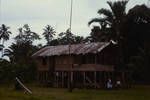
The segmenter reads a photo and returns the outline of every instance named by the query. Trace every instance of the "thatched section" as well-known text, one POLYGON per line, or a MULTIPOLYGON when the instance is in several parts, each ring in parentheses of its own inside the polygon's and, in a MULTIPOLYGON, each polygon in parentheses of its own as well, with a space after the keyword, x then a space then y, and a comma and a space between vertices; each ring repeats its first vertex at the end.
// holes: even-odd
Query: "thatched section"
POLYGON ((54 56, 58 55, 56 56, 65 55, 72 54, 77 55, 81 54, 94 53, 102 52, 100 51, 102 50, 109 45, 110 45, 111 42, 97 42, 99 43, 95 43, 79 44, 74 44, 69 46, 69 45, 64 45, 54 46, 50 46, 43 48, 37 52, 33 54, 33 57, 37 57, 39 56, 43 57, 50 56, 54 56), (70 48, 70 52, 69 53, 69 48, 70 48))

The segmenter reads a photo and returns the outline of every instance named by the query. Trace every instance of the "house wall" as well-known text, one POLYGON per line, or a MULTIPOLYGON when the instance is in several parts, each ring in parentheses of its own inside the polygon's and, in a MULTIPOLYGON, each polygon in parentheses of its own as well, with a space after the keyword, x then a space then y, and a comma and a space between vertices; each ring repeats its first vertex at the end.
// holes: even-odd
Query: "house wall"
POLYGON ((40 71, 48 71, 49 69, 49 63, 48 65, 49 61, 48 63, 48 57, 37 57, 39 58, 35 58, 37 59, 35 60, 37 64, 37 70, 40 71))
POLYGON ((70 69, 72 64, 73 64, 73 57, 72 56, 64 55, 62 56, 56 56, 55 59, 55 69, 60 68, 61 68, 64 69, 62 68, 70 69))
POLYGON ((102 71, 112 71, 113 67, 116 63, 116 58, 117 60, 116 56, 117 52, 116 54, 116 48, 110 47, 108 47, 106 48, 99 53, 94 54, 78 55, 65 55, 57 56, 47 57, 43 57, 37 58, 38 70, 41 71, 52 71, 57 70, 61 71, 59 70, 65 71, 72 70, 72 68, 73 68, 79 71, 80 70, 86 70, 84 71, 88 70, 92 70, 95 71, 93 70, 102 71))

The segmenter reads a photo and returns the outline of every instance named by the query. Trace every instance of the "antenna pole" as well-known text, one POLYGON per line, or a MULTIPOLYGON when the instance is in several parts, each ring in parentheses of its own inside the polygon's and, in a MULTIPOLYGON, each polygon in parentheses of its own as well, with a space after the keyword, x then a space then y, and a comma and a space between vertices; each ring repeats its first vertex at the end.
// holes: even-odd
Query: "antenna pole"
POLYGON ((147 7, 150 8, 150 0, 148 0, 147 3, 147 7))
MULTIPOLYGON (((70 74, 69 87, 69 92, 72 92, 73 88, 73 65, 71 61, 70 68, 70 74)), ((69 32, 69 38, 72 32, 72 14, 73 4, 73 0, 71 0, 71 6, 70 15, 70 19, 69 32)), ((68 44, 69 48, 69 54, 71 60, 71 52, 70 54, 71 46, 71 41, 69 39, 69 46, 68 44)))
POLYGON ((2 4, 1 0, 0 0, 0 25, 1 23, 1 11, 2 7, 1 6, 2 6, 1 2, 2 4))
POLYGON ((71 4, 70 17, 70 24, 69 29, 70 27, 70 32, 72 32, 72 16, 73 4, 73 0, 71 0, 71 4))

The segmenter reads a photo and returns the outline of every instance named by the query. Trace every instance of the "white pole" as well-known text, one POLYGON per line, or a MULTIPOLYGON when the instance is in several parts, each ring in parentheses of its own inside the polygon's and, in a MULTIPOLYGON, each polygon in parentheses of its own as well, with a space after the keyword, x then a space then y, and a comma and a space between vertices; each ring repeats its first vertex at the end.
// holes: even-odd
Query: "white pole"
MULTIPOLYGON (((73 84, 73 68, 72 70, 73 65, 71 61, 70 72, 71 72, 70 75, 69 90, 71 93, 73 88, 73 86, 72 88, 73 84)), ((70 30, 69 37, 71 35, 72 31, 72 14, 73 4, 73 0, 71 0, 71 4, 70 15, 70 27, 69 25, 70 30)), ((71 44, 69 40, 69 55, 71 60, 71 52, 70 54, 71 44)))
POLYGON ((71 4, 70 17, 70 27, 69 25, 70 29, 70 32, 72 32, 72 19, 73 7, 73 0, 71 0, 71 4))
MULTIPOLYGON (((1 19, 1 0, 0 1, 0 26, 2 24, 1 19)), ((3 56, 3 47, 2 45, 1 58, 0 56, 1 60, 3 56)), ((2 39, 1 38, 0 43, 1 45, 2 43, 1 44, 2 39)))
POLYGON ((0 25, 2 23, 1 20, 1 13, 2 6, 1 2, 2 4, 1 0, 0 1, 0 25))

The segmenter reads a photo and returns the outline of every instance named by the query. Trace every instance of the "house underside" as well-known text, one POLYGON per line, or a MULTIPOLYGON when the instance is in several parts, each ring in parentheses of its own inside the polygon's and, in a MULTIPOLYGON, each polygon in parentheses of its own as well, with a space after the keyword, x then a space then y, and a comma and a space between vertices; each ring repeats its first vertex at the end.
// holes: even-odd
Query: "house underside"
POLYGON ((127 84, 127 80, 126 80, 124 75, 126 74, 121 72, 116 72, 100 71, 55 71, 54 74, 53 72, 54 76, 52 80, 52 73, 50 76, 50 72, 46 71, 39 71, 38 74, 38 79, 41 85, 53 87, 66 88, 68 88, 70 84, 71 78, 70 78, 72 73, 73 75, 72 74, 73 80, 73 87, 76 88, 105 88, 106 86, 106 84, 108 80, 109 79, 113 80, 114 87, 115 85, 115 81, 117 80, 116 78, 118 75, 121 82, 122 82, 124 86, 127 84))

